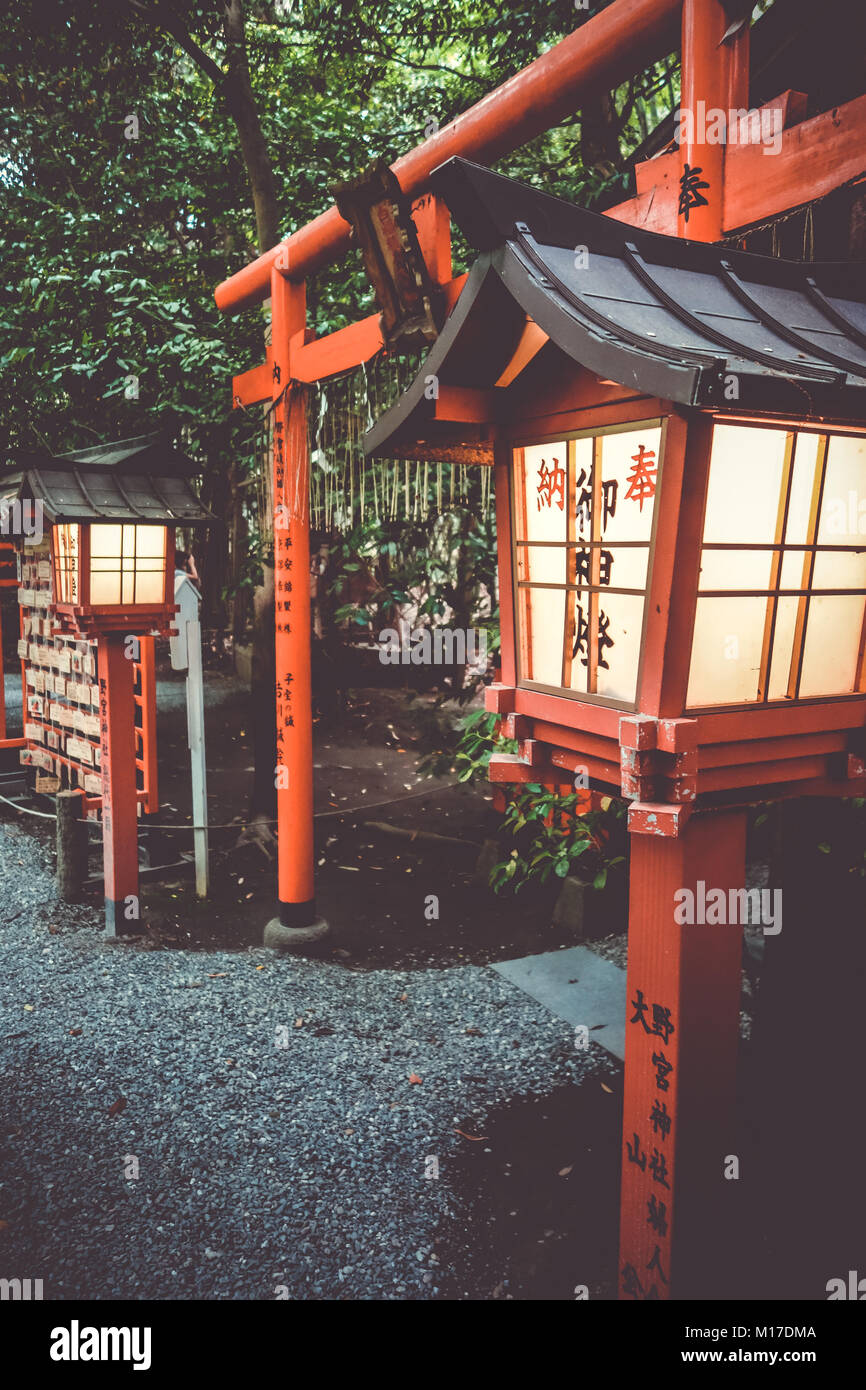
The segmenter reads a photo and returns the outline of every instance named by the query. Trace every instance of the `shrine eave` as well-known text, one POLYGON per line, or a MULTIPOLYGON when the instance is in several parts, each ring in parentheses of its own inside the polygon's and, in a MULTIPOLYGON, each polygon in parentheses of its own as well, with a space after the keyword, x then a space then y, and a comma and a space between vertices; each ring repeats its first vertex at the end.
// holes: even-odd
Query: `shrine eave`
POLYGON ((432 184, 469 240, 481 253, 438 339, 405 393, 365 436, 367 455, 398 456, 401 446, 427 440, 436 459, 436 445, 447 437, 450 447, 477 442, 478 422, 448 421, 440 401, 442 385, 494 388, 529 317, 564 355, 599 376, 646 395, 693 407, 754 412, 843 421, 866 419, 866 265, 793 262, 736 251, 724 246, 650 233, 574 205, 456 157, 433 173, 432 184))
POLYGON ((214 524, 216 518, 201 504, 188 479, 198 469, 194 461, 169 445, 161 435, 149 435, 61 455, 31 454, 20 456, 0 477, 0 504, 23 500, 39 502, 50 525, 61 522, 117 522, 191 526, 214 524))

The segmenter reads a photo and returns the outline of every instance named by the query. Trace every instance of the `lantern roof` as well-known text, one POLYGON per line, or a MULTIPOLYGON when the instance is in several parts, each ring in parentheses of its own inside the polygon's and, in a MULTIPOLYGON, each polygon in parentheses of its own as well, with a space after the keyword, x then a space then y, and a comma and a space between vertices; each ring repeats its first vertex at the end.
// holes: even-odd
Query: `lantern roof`
POLYGON ((33 453, 19 456, 0 478, 0 503, 26 498, 41 502, 48 522, 125 522, 191 526, 210 524, 216 519, 200 502, 188 479, 200 469, 191 458, 173 447, 161 432, 57 455, 33 453))
POLYGON ((736 380, 736 409, 813 419, 866 420, 866 264, 793 262, 647 231, 574 205, 458 157, 436 169, 430 181, 479 255, 446 324, 413 383, 365 436, 367 454, 449 458, 449 450, 474 447, 480 458, 491 453, 483 425, 456 427, 442 398, 442 386, 483 388, 490 391, 490 421, 495 424, 508 387, 499 384, 530 319, 564 355, 602 378, 682 406, 725 410, 727 382, 736 380))

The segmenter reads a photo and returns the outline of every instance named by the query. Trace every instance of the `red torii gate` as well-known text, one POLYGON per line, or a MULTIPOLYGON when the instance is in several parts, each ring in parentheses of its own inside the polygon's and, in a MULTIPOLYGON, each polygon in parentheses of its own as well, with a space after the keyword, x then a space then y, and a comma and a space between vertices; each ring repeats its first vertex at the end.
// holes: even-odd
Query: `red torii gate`
MULTIPOLYGON (((317 341, 306 328, 305 279, 349 249, 352 230, 334 206, 217 287, 216 303, 225 313, 272 299, 272 345, 263 364, 233 379, 234 402, 244 406, 271 400, 274 406, 277 721, 281 775, 278 785, 278 922, 271 931, 302 939, 324 930, 315 920, 309 603, 306 588, 309 565, 308 453, 301 383, 315 382, 364 363, 383 346, 378 313, 317 341)), ((466 277, 452 278, 448 211, 428 189, 431 172, 454 155, 490 162, 557 124, 590 92, 614 87, 676 47, 679 31, 682 56, 682 111, 746 111, 749 93, 749 29, 732 27, 727 0, 619 0, 393 165, 404 195, 413 200, 413 214, 429 275, 452 308, 466 277)), ((785 129, 798 107, 799 94, 783 93, 771 105, 777 112, 778 149, 769 160, 760 144, 724 144, 697 121, 678 149, 648 161, 636 170, 637 194, 607 215, 646 229, 708 242, 816 199, 862 174, 866 165, 866 96, 785 129), (680 184, 688 170, 699 171, 706 201, 690 207, 687 225, 680 184)))
MULTIPOLYGON (((489 161, 517 148, 565 118, 588 92, 614 87, 682 43, 682 110, 743 110, 748 107, 749 27, 724 40, 730 21, 724 0, 619 0, 400 159, 392 167, 404 193, 409 198, 430 277, 452 307, 466 277, 451 278, 450 220, 445 206, 429 192, 429 175, 452 155, 489 161)), ((334 205, 218 286, 214 296, 219 309, 231 314, 271 298, 273 344, 264 363, 232 380, 235 406, 275 401, 275 434, 293 470, 295 506, 289 507, 284 479, 274 498, 277 584, 307 574, 309 565, 308 462, 302 404, 286 383, 312 383, 366 362, 383 346, 378 313, 317 340, 306 327, 305 279, 342 256, 351 244, 351 229, 334 205)), ((866 96, 781 131, 779 151, 769 160, 760 145, 707 142, 696 121, 693 139, 637 168, 637 196, 609 210, 609 216, 647 229, 709 241, 817 198, 861 174, 866 166, 866 96), (691 211, 687 226, 678 210, 681 174, 686 164, 699 167, 715 195, 691 211)), ((278 790, 280 916, 286 926, 309 927, 314 920, 312 748, 309 619, 305 603, 288 610, 294 620, 277 629, 278 717, 283 733, 280 758, 286 773, 278 790)), ((774 101, 782 126, 797 105, 789 92, 774 101)))

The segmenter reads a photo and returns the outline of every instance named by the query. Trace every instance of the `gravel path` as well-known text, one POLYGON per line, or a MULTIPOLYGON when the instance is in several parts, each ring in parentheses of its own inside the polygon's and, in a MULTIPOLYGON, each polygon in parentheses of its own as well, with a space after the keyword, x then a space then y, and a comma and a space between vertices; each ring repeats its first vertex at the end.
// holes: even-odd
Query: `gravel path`
POLYGON ((463 965, 448 970, 355 972, 335 963, 278 957, 268 951, 189 953, 107 943, 93 910, 57 904, 42 848, 15 824, 0 821, 0 1276, 43 1278, 46 1298, 382 1299, 489 1298, 490 1287, 469 1288, 459 1252, 466 1214, 449 1182, 449 1160, 468 1144, 454 1128, 478 1135, 489 1109, 519 1096, 543 1095, 616 1066, 599 1047, 575 1054, 571 1030, 487 968, 463 965), (439 1178, 427 1177, 431 1158, 438 1160, 439 1178))

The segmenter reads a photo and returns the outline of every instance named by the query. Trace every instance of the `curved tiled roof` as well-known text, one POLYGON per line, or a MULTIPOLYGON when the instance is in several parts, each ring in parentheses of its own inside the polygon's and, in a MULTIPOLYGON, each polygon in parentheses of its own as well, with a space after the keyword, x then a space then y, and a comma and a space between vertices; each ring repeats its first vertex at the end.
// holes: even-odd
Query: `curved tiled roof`
MULTIPOLYGON (((412 386, 366 435, 367 453, 387 454, 414 437, 417 445, 436 413, 417 386, 432 375, 447 383, 493 387, 528 315, 564 354, 603 378, 682 405, 724 410, 726 382, 735 377, 737 410, 795 414, 801 418, 866 419, 866 265, 798 263, 734 251, 726 247, 651 233, 581 208, 458 158, 434 172, 431 183, 480 255, 447 323, 412 386), (480 321, 492 318, 488 332, 480 321)), ((432 422, 431 434, 442 433, 444 424, 432 422)))

